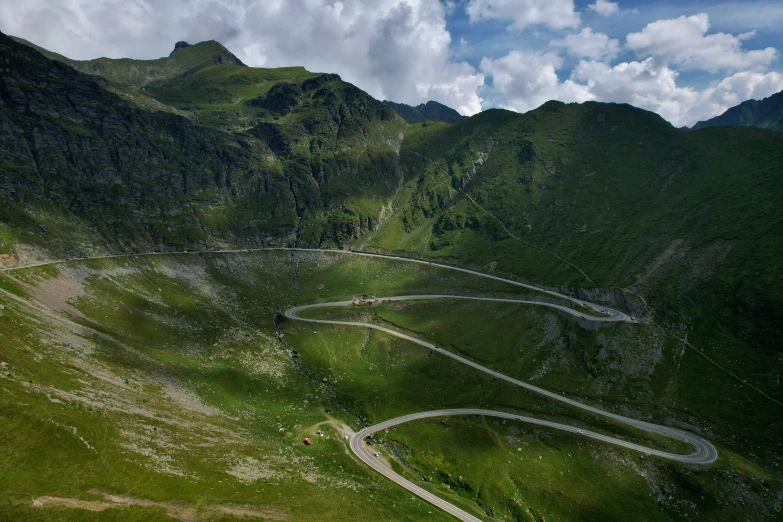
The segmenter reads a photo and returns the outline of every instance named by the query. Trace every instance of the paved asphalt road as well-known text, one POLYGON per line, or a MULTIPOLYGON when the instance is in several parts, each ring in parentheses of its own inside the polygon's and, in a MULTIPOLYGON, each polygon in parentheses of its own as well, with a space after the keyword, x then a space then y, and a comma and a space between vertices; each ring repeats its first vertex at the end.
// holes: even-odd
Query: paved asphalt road
MULTIPOLYGON (((417 413, 389 420, 363 429, 354 435, 350 442, 351 450, 366 464, 391 480, 423 499, 464 521, 479 522, 477 518, 423 489, 397 474, 371 454, 364 441, 378 431, 407 422, 427 418, 454 415, 481 415, 505 418, 566 431, 659 457, 690 464, 710 464, 718 458, 718 452, 713 445, 699 436, 687 432, 634 419, 609 412, 579 402, 492 370, 428 342, 385 327, 369 323, 301 318, 298 313, 304 310, 323 307, 348 307, 353 305, 352 301, 297 306, 287 310, 284 315, 290 319, 315 323, 354 326, 375 329, 420 345, 497 378, 577 408, 597 414, 631 426, 686 442, 694 446, 696 452, 686 455, 674 454, 636 444, 598 433, 562 424, 497 411, 473 409, 441 410, 417 413)), ((548 303, 510 299, 444 295, 379 297, 376 302, 431 299, 463 299, 523 303, 554 308, 566 313, 595 320, 616 322, 626 320, 622 315, 599 318, 588 316, 570 308, 548 303)))
POLYGON ((399 417, 365 428, 354 435, 350 441, 350 448, 360 459, 373 469, 414 494, 449 513, 462 521, 481 522, 478 518, 462 510, 402 477, 393 471, 372 454, 370 444, 364 443, 365 439, 382 430, 411 421, 435 417, 461 415, 475 415, 497 417, 538 425, 570 432, 649 454, 673 460, 695 464, 709 464, 717 458, 717 452, 711 444, 697 437, 684 433, 677 437, 692 443, 698 449, 695 453, 688 455, 680 455, 663 452, 590 431, 566 425, 503 412, 477 409, 453 409, 423 412, 399 417))

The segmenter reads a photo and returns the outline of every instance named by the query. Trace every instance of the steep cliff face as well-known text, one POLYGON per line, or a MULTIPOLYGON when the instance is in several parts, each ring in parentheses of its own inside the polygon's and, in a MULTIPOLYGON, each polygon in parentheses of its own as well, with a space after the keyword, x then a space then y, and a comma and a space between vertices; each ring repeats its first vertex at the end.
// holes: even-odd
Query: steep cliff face
POLYGON ((400 120, 386 108, 356 88, 340 82, 332 86, 340 95, 317 90, 288 109, 288 120, 257 124, 246 132, 225 132, 168 112, 150 110, 111 93, 98 81, 0 34, 0 53, 4 60, 0 82, 0 197, 3 201, 0 253, 11 253, 15 244, 31 244, 55 254, 87 252, 102 250, 116 251, 280 244, 335 245, 366 231, 400 182, 397 155, 400 120), (333 115, 327 130, 307 123, 314 113, 333 115), (350 137, 338 148, 334 139, 350 137))

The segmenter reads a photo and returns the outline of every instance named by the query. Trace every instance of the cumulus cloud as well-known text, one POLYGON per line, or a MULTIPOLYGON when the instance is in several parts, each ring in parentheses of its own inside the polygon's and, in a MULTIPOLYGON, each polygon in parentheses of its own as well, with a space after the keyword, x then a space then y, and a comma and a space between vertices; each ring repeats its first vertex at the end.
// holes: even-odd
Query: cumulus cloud
POLYGON ((594 60, 609 60, 615 58, 619 53, 621 48, 618 40, 609 38, 606 34, 593 32, 592 28, 587 27, 577 34, 570 34, 561 39, 555 39, 550 42, 551 46, 564 48, 570 54, 580 58, 584 57, 594 60))
POLYGON ((619 12, 619 3, 606 0, 597 0, 596 3, 588 5, 588 8, 594 11, 600 15, 606 17, 611 16, 619 12))
POLYGON ((597 101, 627 103, 657 113, 676 126, 690 126, 701 120, 711 118, 748 99, 759 99, 783 90, 783 75, 773 72, 741 71, 700 89, 678 85, 678 71, 666 65, 658 65, 652 57, 642 61, 624 62, 613 66, 604 62, 593 60, 582 60, 571 72, 570 77, 561 81, 556 72, 563 67, 564 59, 555 52, 541 53, 515 50, 500 59, 483 59, 479 68, 492 81, 481 91, 488 106, 497 106, 520 112, 532 110, 552 99, 568 102, 597 101))
POLYGON ((343 0, 266 0, 261 2, 253 0, 95 0, 88 2, 77 0, 26 0, 22 3, 0 2, 0 26, 6 32, 24 37, 42 46, 74 58, 85 59, 97 56, 153 58, 168 54, 177 40, 198 41, 214 39, 223 43, 248 65, 269 67, 303 65, 313 71, 336 72, 378 98, 414 104, 433 99, 451 106, 464 114, 474 114, 482 108, 477 90, 484 82, 483 76, 467 63, 455 61, 450 56, 451 36, 445 25, 446 7, 437 0, 343 0))
POLYGON ((658 64, 673 64, 685 69, 697 69, 715 72, 722 70, 740 70, 767 66, 777 57, 777 51, 771 47, 761 50, 743 50, 741 41, 751 35, 746 34, 738 36, 724 33, 707 34, 710 27, 709 17, 705 12, 691 16, 682 16, 675 19, 661 20, 648 24, 641 32, 628 34, 626 46, 640 57, 653 57, 658 64))
POLYGON ((492 85, 484 91, 490 97, 487 101, 497 106, 520 112, 525 112, 536 108, 547 101, 555 99, 567 102, 581 102, 590 100, 595 97, 584 87, 570 80, 560 82, 556 71, 562 67, 563 59, 556 53, 539 53, 527 51, 514 50, 505 56, 495 59, 484 58, 480 65, 480 70, 492 79, 492 85))
POLYGON ((677 126, 685 125, 693 117, 687 115, 689 107, 696 102, 699 94, 695 89, 678 86, 676 81, 678 72, 668 67, 657 67, 652 58, 639 62, 635 61, 621 63, 613 67, 605 63, 592 61, 582 61, 572 72, 571 78, 581 83, 600 100, 630 103, 635 106, 656 112, 677 126))
POLYGON ((679 86, 677 82, 678 72, 667 66, 658 66, 651 57, 643 61, 624 62, 614 66, 594 61, 583 61, 572 71, 571 79, 586 89, 599 101, 625 102, 659 114, 676 126, 693 125, 696 121, 710 118, 747 99, 766 97, 783 89, 783 76, 776 72, 765 73, 748 71, 740 72, 712 84, 701 90, 679 86))
MULTIPOLYGON (((533 109, 551 99, 572 102, 592 100, 630 103, 658 113, 678 126, 709 118, 749 98, 761 98, 783 90, 783 75, 767 70, 777 55, 776 49, 748 50, 743 47, 754 34, 708 34, 710 25, 706 14, 656 21, 627 37, 626 48, 636 53, 637 59, 613 65, 620 50, 619 42, 589 28, 551 40, 549 51, 513 50, 482 59, 477 68, 457 58, 475 52, 468 32, 455 46, 445 22, 449 10, 460 9, 460 2, 432 0, 83 0, 0 0, 0 28, 70 57, 84 59, 98 56, 152 58, 167 55, 179 39, 194 42, 210 39, 221 41, 248 65, 269 67, 303 65, 312 71, 335 72, 376 97, 414 104, 433 98, 469 115, 490 107, 503 107, 522 112, 533 109), (729 71, 722 77, 699 89, 683 83, 678 70, 729 71), (563 70, 566 53, 581 60, 573 70, 563 70)), ((537 24, 553 29, 575 28, 581 24, 572 0, 468 0, 464 7, 472 21, 501 20, 518 29, 537 24)), ((597 1, 591 6, 598 12, 608 2, 597 1)))
POLYGON ((520 29, 533 25, 545 25, 554 29, 561 29, 571 27, 578 27, 580 23, 580 16, 575 10, 573 0, 469 0, 465 7, 471 23, 484 19, 490 20, 494 19, 511 21, 511 28, 520 29))
POLYGON ((783 75, 776 72, 763 73, 750 71, 742 71, 720 81, 704 91, 698 107, 694 108, 691 121, 707 119, 723 113, 728 108, 739 104, 749 99, 762 99, 783 90, 783 75))

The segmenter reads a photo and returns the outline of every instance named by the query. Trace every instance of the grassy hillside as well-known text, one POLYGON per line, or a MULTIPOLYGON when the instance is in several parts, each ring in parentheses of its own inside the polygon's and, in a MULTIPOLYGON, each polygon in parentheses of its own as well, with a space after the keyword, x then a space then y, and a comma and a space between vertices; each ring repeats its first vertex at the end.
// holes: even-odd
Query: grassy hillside
MULTIPOLYGON (((775 520, 783 508, 781 433, 783 354, 783 217, 778 208, 783 195, 783 133, 754 128, 713 128, 683 133, 653 114, 626 105, 549 103, 524 115, 493 109, 452 125, 430 120, 410 126, 380 102, 336 76, 303 70, 246 68, 216 42, 179 46, 168 59, 72 61, 0 35, 0 52, 8 64, 0 77, 0 260, 5 267, 47 258, 282 245, 355 247, 434 259, 514 277, 626 310, 641 322, 590 331, 544 310, 492 303, 419 303, 308 312, 364 318, 417 334, 483 364, 613 411, 699 430, 718 445, 722 459, 707 469, 670 464, 547 430, 472 418, 415 423, 384 432, 375 449, 398 471, 481 518, 504 520, 775 520)), ((465 292, 496 295, 527 295, 518 288, 420 264, 313 253, 269 253, 156 255, 62 263, 0 273, 0 416, 6 429, 0 449, 0 519, 82 520, 86 509, 98 520, 229 519, 242 515, 291 520, 445 520, 446 516, 383 480, 351 457, 343 437, 364 425, 424 409, 473 406, 542 416, 665 447, 672 445, 529 395, 403 341, 360 329, 286 321, 281 314, 290 305, 374 295, 465 292), (311 448, 300 445, 306 435, 317 441, 311 448)))
MULTIPOLYGON (((375 227, 400 182, 398 150, 406 124, 388 108, 334 75, 315 75, 298 68, 269 71, 236 66, 206 65, 182 79, 150 91, 161 100, 76 71, 0 34, 0 45, 11 67, 0 79, 1 114, 5 124, 0 132, 0 195, 7 204, 0 209, 0 252, 16 258, 73 256, 99 251, 138 251, 203 248, 220 245, 263 245, 267 244, 338 245, 375 227)), ((186 53, 199 46, 177 49, 176 53, 186 53)))
MULTIPOLYGON (((470 275, 388 260, 287 252, 206 255, 184 254, 70 262, 0 274, 3 346, 0 415, 6 427, 0 460, 0 517, 15 520, 229 520, 242 514, 272 520, 447 520, 439 511, 414 498, 351 458, 343 438, 361 426, 397 415, 434 408, 479 406, 555 419, 666 447, 667 442, 630 431, 510 387, 413 345, 359 329, 281 321, 280 314, 288 305, 368 293, 377 295, 452 291, 514 295, 518 291, 470 275), (300 444, 306 435, 315 441, 311 447, 300 444)), ((483 519, 627 520, 632 514, 651 520, 770 519, 783 485, 719 428, 711 435, 721 445, 721 460, 712 468, 689 468, 649 458, 591 441, 511 422, 445 418, 392 429, 378 440, 377 449, 393 468, 483 519)), ((664 357, 649 362, 647 343, 657 342, 654 332, 618 331, 617 328, 600 331, 609 356, 584 375, 577 363, 569 380, 561 375, 561 359, 567 361, 594 342, 598 334, 584 331, 573 323, 542 310, 501 305, 434 308, 428 305, 397 305, 349 313, 376 314, 376 318, 422 334, 490 365, 522 352, 525 362, 515 373, 586 399, 600 401, 602 407, 649 418, 648 393, 631 403, 624 393, 629 389, 641 389, 651 370, 654 381, 686 379, 687 356, 669 363, 671 344, 663 342, 664 357), (513 327, 504 340, 486 336, 493 323, 505 317, 513 327), (638 368, 639 388, 627 388, 617 369, 638 368), (625 355, 617 347, 634 343, 635 354, 625 355), (506 341, 519 336, 514 349, 506 341)), ((686 410, 679 403, 663 406, 670 419, 692 422, 708 430, 712 417, 686 410)))
MULTIPOLYGON (((537 313, 524 306, 495 303, 446 302, 394 304, 368 310, 362 321, 374 321, 413 333, 498 371, 587 402, 597 404, 610 402, 619 411, 636 418, 647 418, 657 423, 678 422, 697 427, 716 440, 724 442, 770 470, 780 471, 783 460, 779 455, 780 405, 747 386, 668 333, 665 328, 657 325, 617 325, 596 331, 586 330, 573 323, 556 320, 552 314, 537 313)), ((345 317, 343 310, 309 310, 308 315, 330 313, 329 318, 345 317)))
POLYGON ((411 126, 401 151, 407 181, 394 203, 398 213, 377 232, 361 240, 363 246, 387 251, 404 250, 425 256, 512 274, 547 285, 569 287, 578 295, 623 306, 665 328, 667 334, 686 341, 724 369, 779 401, 783 401, 781 328, 783 267, 778 257, 783 247, 783 218, 775 208, 783 192, 783 180, 779 167, 783 157, 783 134, 759 129, 711 129, 683 134, 653 114, 626 106, 599 104, 568 105, 552 102, 524 116, 504 111, 488 111, 456 125, 411 126))

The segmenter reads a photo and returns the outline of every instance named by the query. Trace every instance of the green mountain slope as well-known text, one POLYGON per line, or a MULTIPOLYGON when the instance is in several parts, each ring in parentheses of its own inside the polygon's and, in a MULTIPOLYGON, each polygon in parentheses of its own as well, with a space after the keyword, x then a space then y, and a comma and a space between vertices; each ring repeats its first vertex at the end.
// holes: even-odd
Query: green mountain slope
MULTIPOLYGON (((294 304, 345 299, 364 292, 380 295, 461 291, 519 296, 519 288, 424 264, 337 254, 270 251, 203 254, 170 254, 73 261, 0 273, 0 333, 4 337, 0 363, 0 420, 4 429, 0 457, 0 518, 4 520, 246 520, 251 516, 275 520, 450 520, 448 516, 376 474, 351 456, 344 436, 365 425, 413 412, 473 405, 545 418, 668 448, 668 441, 649 438, 526 392, 409 343, 362 329, 284 321, 279 313, 294 304)), ((750 451, 736 440, 731 416, 712 420, 681 387, 696 374, 716 375, 676 341, 660 336, 657 326, 621 325, 592 332, 540 307, 472 303, 359 306, 337 312, 408 329, 504 372, 635 417, 700 426, 721 446, 721 461, 710 467, 685 466, 637 454, 579 436, 513 422, 469 417, 424 421, 389 430, 373 441, 375 451, 399 473, 484 520, 544 519, 591 520, 774 520, 783 483, 734 448, 750 451)), ((731 385, 717 389, 714 399, 751 399, 731 385)), ((781 419, 768 407, 764 418, 772 435, 781 419)))
MULTIPOLYGON (((625 105, 549 103, 524 115, 494 109, 452 124, 432 120, 409 125, 390 108, 332 74, 312 73, 302 68, 258 69, 232 63, 213 42, 177 48, 171 57, 154 61, 110 60, 86 74, 68 60, 0 35, 0 140, 0 265, 100 254, 258 247, 272 245, 350 247, 435 259, 515 277, 628 311, 640 321, 591 330, 545 309, 495 303, 393 303, 326 312, 403 329, 504 373, 632 417, 699 430, 718 445, 722 457, 713 467, 693 468, 646 458, 570 435, 480 419, 416 423, 384 433, 375 447, 396 471, 479 517, 514 520, 775 520, 781 513, 783 374, 783 218, 778 207, 783 195, 783 133, 757 128, 712 128, 683 133, 652 113, 625 105)), ((9 443, 0 445, 0 518, 83 520, 86 506, 95 518, 155 521, 176 509, 182 519, 252 516, 313 520, 442 519, 446 517, 361 466, 345 451, 343 432, 402 414, 437 408, 480 407, 537 415, 635 439, 640 435, 528 395, 408 343, 364 330, 287 321, 281 313, 291 305, 377 294, 450 293, 518 295, 519 289, 418 263, 333 254, 272 251, 141 256, 73 261, 0 273, 0 413, 9 443), (56 471, 43 454, 56 447, 56 471)))
POLYGON ((721 115, 705 121, 700 121, 694 125, 693 130, 717 126, 754 126, 783 132, 783 91, 762 100, 749 100, 729 109, 721 115))
MULTIPOLYGON (((397 152, 405 124, 390 109, 335 76, 308 73, 302 69, 254 73, 276 79, 263 97, 255 90, 245 106, 256 107, 253 118, 245 121, 243 132, 225 132, 224 118, 218 115, 213 126, 199 125, 200 113, 189 100, 196 122, 148 105, 160 102, 140 94, 145 104, 117 96, 105 89, 101 83, 2 35, 0 45, 12 68, 3 75, 0 93, 3 125, 0 134, 2 160, 0 192, 9 203, 1 209, 5 253, 12 253, 14 243, 35 244, 52 252, 70 255, 104 249, 200 248, 207 245, 257 245, 270 243, 337 244, 374 226, 383 208, 400 183, 397 152)), ((209 66, 188 77, 191 83, 224 71, 253 71, 244 67, 209 66)), ((179 85, 156 91, 160 98, 188 96, 187 88, 179 85)), ((205 107, 216 95, 206 88, 205 107)), ((231 91, 233 74, 224 90, 231 91)))
POLYGON ((383 103, 391 108, 404 119, 409 123, 421 123, 427 120, 433 120, 448 123, 456 123, 466 118, 459 114, 456 110, 434 101, 429 101, 414 107, 406 104, 391 102, 384 99, 383 103))
POLYGON ((783 249, 783 216, 776 210, 783 193, 783 134, 759 129, 722 128, 682 133, 654 114, 627 106, 590 103, 574 106, 551 102, 525 115, 490 110, 453 126, 411 126, 401 152, 408 178, 394 203, 396 215, 360 243, 369 249, 414 252, 423 256, 510 274, 547 285, 570 287, 577 295, 622 307, 667 327, 667 332, 708 353, 713 362, 783 403, 781 368, 782 265, 778 256, 783 249))

